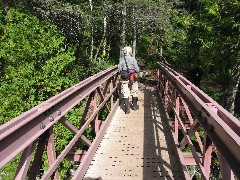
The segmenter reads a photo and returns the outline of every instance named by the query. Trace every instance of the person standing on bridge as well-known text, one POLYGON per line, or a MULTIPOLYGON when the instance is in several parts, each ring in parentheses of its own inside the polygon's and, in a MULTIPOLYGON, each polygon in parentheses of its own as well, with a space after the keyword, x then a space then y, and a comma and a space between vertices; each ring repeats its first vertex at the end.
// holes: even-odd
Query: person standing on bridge
POLYGON ((129 99, 131 94, 132 96, 132 106, 131 106, 133 110, 136 110, 140 107, 137 105, 138 97, 138 83, 136 77, 136 72, 137 74, 140 70, 136 60, 133 56, 132 52, 132 48, 128 46, 127 46, 122 49, 123 57, 120 58, 118 66, 118 69, 121 75, 121 92, 123 96, 124 104, 124 109, 125 113, 128 114, 130 113, 130 101, 129 99))

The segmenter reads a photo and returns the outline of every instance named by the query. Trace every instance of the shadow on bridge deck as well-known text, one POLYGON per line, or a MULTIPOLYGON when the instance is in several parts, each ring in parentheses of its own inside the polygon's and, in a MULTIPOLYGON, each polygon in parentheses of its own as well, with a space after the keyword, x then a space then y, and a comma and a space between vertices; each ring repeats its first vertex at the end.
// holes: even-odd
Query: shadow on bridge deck
POLYGON ((171 134, 169 125, 166 118, 163 106, 160 100, 157 92, 154 87, 144 86, 142 84, 139 94, 139 103, 140 107, 138 111, 133 111, 129 114, 125 114, 121 108, 118 108, 104 137, 98 148, 86 174, 84 179, 101 179, 105 180, 109 179, 113 180, 124 179, 135 179, 137 180, 142 179, 146 180, 159 179, 183 179, 181 176, 181 170, 179 161, 175 153, 173 141, 171 134))

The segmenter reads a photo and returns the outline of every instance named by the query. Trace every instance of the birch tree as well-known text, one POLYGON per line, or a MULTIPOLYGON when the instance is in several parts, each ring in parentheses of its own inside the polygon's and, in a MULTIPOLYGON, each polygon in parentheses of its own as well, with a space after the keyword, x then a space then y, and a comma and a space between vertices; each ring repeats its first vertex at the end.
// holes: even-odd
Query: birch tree
MULTIPOLYGON (((91 26, 91 35, 92 33, 91 37, 90 52, 90 59, 94 58, 93 57, 93 48, 94 44, 93 31, 93 23, 91 26)), ((90 12, 92 16, 93 9, 93 5, 92 0, 89 0, 90 12)))
POLYGON ((120 57, 124 56, 123 55, 122 50, 123 48, 126 44, 126 21, 127 13, 126 8, 127 8, 124 0, 123 0, 122 13, 122 18, 121 23, 122 21, 120 40, 120 57))

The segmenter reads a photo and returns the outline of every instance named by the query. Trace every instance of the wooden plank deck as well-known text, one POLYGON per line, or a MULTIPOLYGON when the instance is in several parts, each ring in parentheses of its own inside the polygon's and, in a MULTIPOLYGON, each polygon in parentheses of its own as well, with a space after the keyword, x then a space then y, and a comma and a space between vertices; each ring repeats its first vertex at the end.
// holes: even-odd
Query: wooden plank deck
POLYGON ((139 110, 135 111, 131 110, 131 114, 125 114, 120 106, 116 112, 105 135, 102 140, 97 150, 89 168, 85 175, 84 179, 120 180, 121 179, 138 180, 145 179, 143 180, 164 179, 183 179, 181 176, 181 167, 175 153, 172 139, 168 124, 164 115, 164 110, 154 87, 143 87, 139 89, 139 110))

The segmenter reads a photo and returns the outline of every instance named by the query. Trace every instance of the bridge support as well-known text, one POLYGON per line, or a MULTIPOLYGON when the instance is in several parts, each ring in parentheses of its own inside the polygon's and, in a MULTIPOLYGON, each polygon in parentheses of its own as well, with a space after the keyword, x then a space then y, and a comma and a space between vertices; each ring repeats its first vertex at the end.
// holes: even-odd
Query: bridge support
POLYGON ((233 172, 228 164, 224 158, 217 149, 216 149, 219 161, 221 174, 222 175, 222 179, 225 180, 233 180, 235 179, 233 173, 233 172))
POLYGON ((210 173, 212 157, 212 150, 213 146, 217 147, 220 154, 218 157, 220 164, 223 179, 232 179, 233 175, 232 170, 237 177, 240 178, 240 158, 239 154, 240 148, 239 141, 240 143, 240 124, 239 120, 204 93, 182 75, 175 71, 169 66, 163 63, 159 63, 158 78, 158 87, 160 88, 160 92, 164 92, 162 96, 166 106, 166 113, 174 112, 175 122, 174 134, 180 143, 179 147, 182 151, 187 146, 191 151, 196 163, 199 168, 201 174, 201 178, 206 179, 210 179, 210 173), (172 96, 172 89, 175 89, 180 96, 181 96, 179 105, 171 106, 172 110, 169 110, 169 103, 175 104, 173 103, 179 101, 172 96), (191 126, 190 129, 185 128, 184 125, 188 120, 191 126), (202 134, 205 133, 204 142, 202 142, 200 134, 202 134), (200 161, 199 150, 200 148, 200 154, 204 156, 200 161), (194 146, 198 143, 199 148, 194 146), (177 131, 182 131, 178 133, 177 131), (180 137, 180 133, 182 137, 180 137))
POLYGON ((16 174, 14 179, 26 179, 28 169, 30 165, 30 161, 31 162, 35 147, 36 143, 36 141, 35 141, 27 147, 24 151, 19 164, 16 174))
POLYGON ((210 177, 210 169, 211 163, 212 153, 213 145, 210 139, 206 133, 205 131, 204 137, 204 141, 203 154, 202 163, 206 172, 206 176, 208 176, 205 178, 209 179, 210 177))

